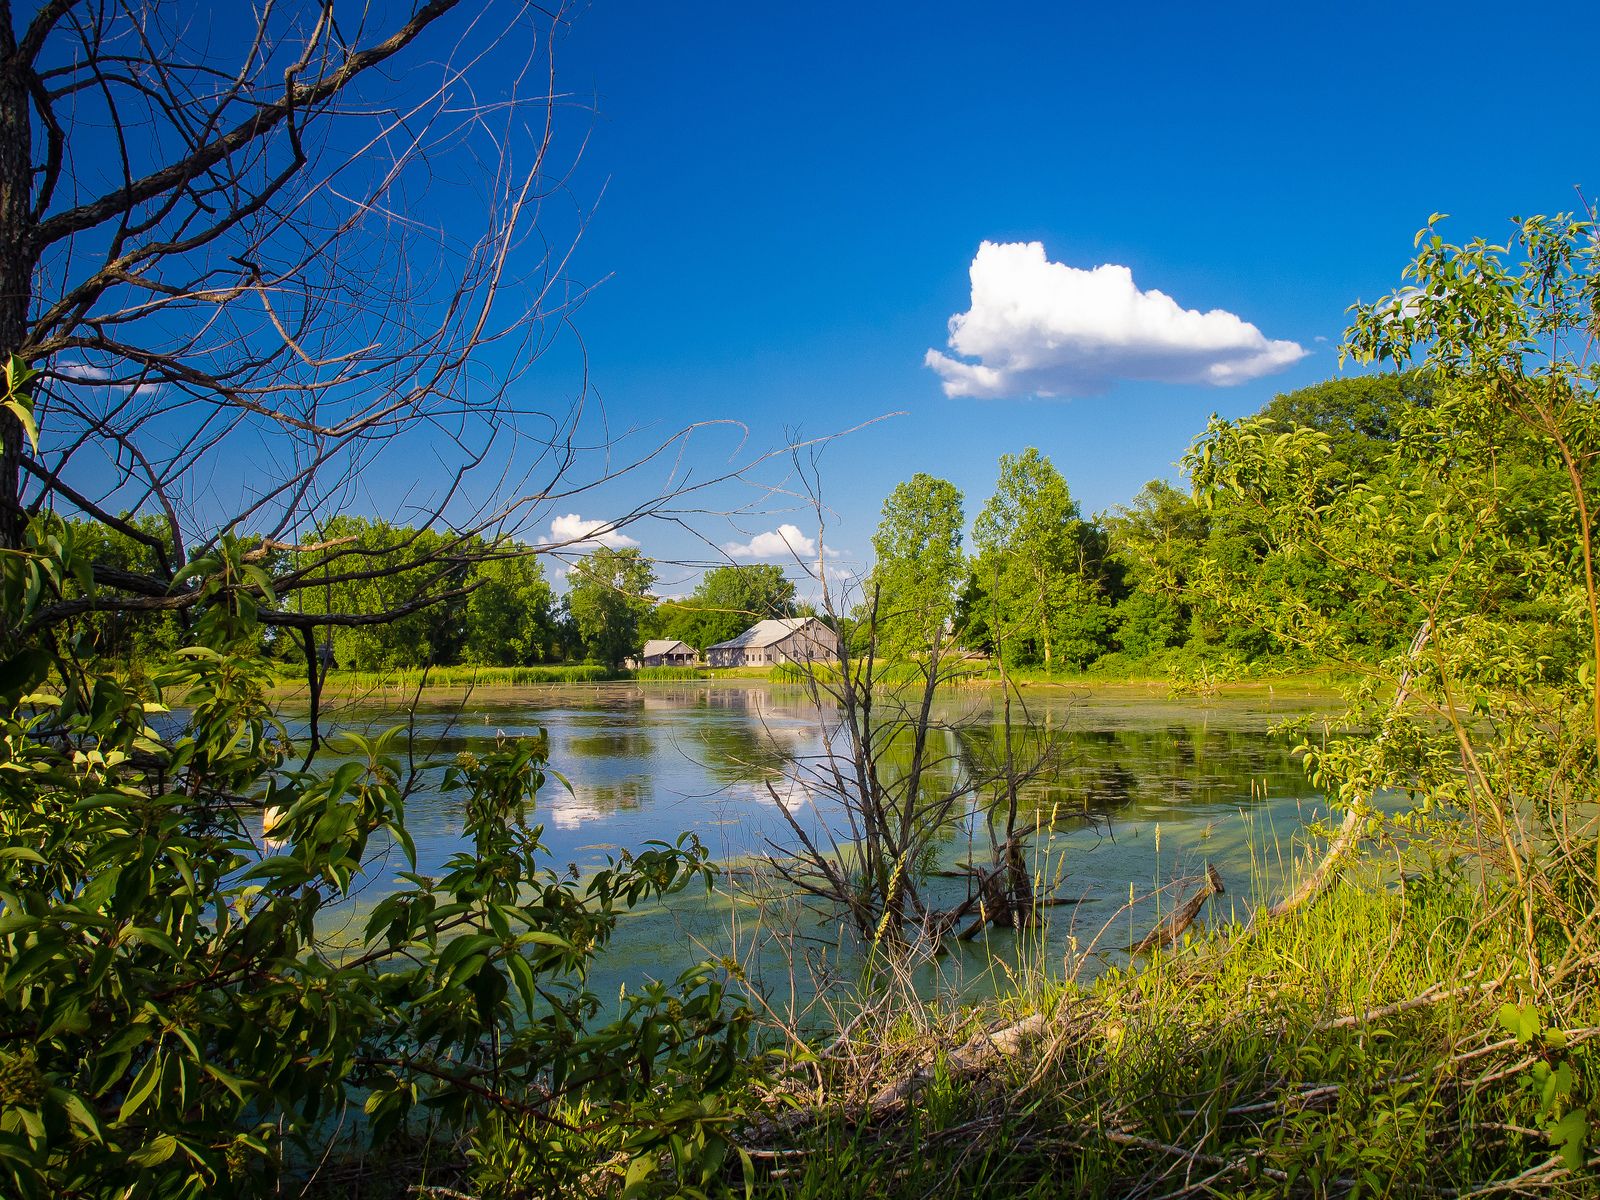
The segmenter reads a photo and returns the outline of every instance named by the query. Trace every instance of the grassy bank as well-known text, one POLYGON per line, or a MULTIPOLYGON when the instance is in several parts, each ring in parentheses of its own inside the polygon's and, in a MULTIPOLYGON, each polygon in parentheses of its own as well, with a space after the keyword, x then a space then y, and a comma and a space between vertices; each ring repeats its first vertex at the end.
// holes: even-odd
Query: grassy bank
MULTIPOLYGON (((372 671, 338 670, 329 673, 323 693, 331 698, 376 696, 447 696, 469 691, 505 695, 525 688, 613 683, 720 681, 754 684, 798 685, 815 676, 825 680, 830 669, 827 665, 784 664, 728 668, 658 667, 614 671, 597 664, 558 664, 516 667, 459 666, 372 671)), ((999 688, 1003 682, 1022 689, 1068 689, 1093 693, 1135 689, 1158 696, 1198 696, 1265 693, 1325 694, 1338 680, 1322 672, 1282 673, 1223 680, 1177 680, 1173 676, 1131 671, 1124 673, 1050 671, 1028 667, 1007 672, 1004 681, 996 667, 976 661, 941 686, 943 690, 999 688)), ((277 675, 273 694, 286 697, 305 692, 304 677, 291 669, 277 675)), ((886 684, 916 679, 919 669, 912 664, 890 664, 880 668, 886 684)))
MULTIPOLYGON (((617 671, 595 664, 561 664, 518 667, 485 667, 459 666, 424 669, 401 669, 378 671, 339 670, 330 673, 324 685, 325 695, 342 697, 375 694, 453 693, 468 689, 506 691, 528 687, 572 685, 613 682, 690 681, 707 677, 707 672, 685 667, 652 667, 617 671)), ((278 678, 274 691, 283 694, 305 691, 304 678, 286 672, 278 678)))
POLYGON ((1089 985, 1021 985, 1009 1000, 966 1014, 889 1004, 809 1065, 794 1087, 795 1115, 770 1125, 754 1159, 765 1167, 766 1194, 822 1197, 891 1196, 1466 1195, 1484 1191, 1596 1196, 1595 1151, 1589 1142, 1600 1018, 1592 966, 1558 990, 1535 997, 1518 975, 1510 921, 1486 916, 1476 894, 1463 887, 1413 885, 1401 896, 1375 886, 1343 885, 1300 912, 1252 931, 1228 930, 1089 985))

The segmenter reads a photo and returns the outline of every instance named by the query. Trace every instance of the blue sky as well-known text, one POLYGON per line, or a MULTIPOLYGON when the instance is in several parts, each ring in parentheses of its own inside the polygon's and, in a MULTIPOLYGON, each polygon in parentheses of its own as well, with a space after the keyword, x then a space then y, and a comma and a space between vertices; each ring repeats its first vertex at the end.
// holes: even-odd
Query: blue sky
MULTIPOLYGON (((1148 478, 1166 475, 1213 410, 1229 416, 1255 411, 1275 393, 1335 375, 1346 306, 1395 287, 1416 230, 1433 211, 1449 211, 1454 235, 1501 234, 1510 215, 1573 206, 1573 184, 1600 186, 1594 126, 1569 109, 1589 71, 1584 40, 1563 31, 1561 11, 1462 5, 897 5, 828 10, 797 6, 603 4, 579 13, 560 53, 564 83, 597 109, 577 191, 603 194, 573 265, 580 279, 605 279, 578 314, 592 380, 614 427, 724 417, 748 422, 754 446, 779 444, 787 426, 820 435, 893 410, 908 413, 837 441, 822 458, 822 489, 836 517, 828 539, 854 561, 866 552, 883 495, 917 469, 948 477, 966 492, 969 520, 989 496, 999 454, 1036 444, 1056 461, 1086 512, 1128 501, 1148 478), (970 307, 969 267, 983 241, 1042 243, 1049 260, 1077 268, 1124 265, 1138 290, 1162 290, 1184 309, 1220 309, 1308 352, 1296 362, 1231 387, 1127 378, 1097 396, 949 398, 923 356, 946 347, 948 318, 970 307)), ((689 556, 681 534, 646 524, 630 530, 652 554, 689 556)), ((806 519, 742 519, 747 534, 806 519)), ((708 519, 708 537, 736 539, 708 519)))
MULTIPOLYGON (((1128 502, 1149 478, 1168 476, 1211 412, 1242 416, 1282 391, 1334 376, 1347 306, 1395 288, 1419 225, 1444 210, 1450 237, 1503 236, 1510 215, 1573 207, 1575 183, 1600 191, 1588 42, 1569 9, 1457 5, 866 5, 845 9, 711 2, 690 8, 630 1, 578 7, 557 45, 557 83, 566 92, 554 160, 581 159, 521 252, 536 277, 542 237, 561 251, 578 210, 588 221, 565 272, 590 291, 567 332, 523 375, 502 347, 486 350, 469 387, 512 377, 519 408, 561 415, 583 390, 589 443, 635 430, 610 460, 587 454, 573 479, 595 475, 687 423, 717 421, 677 454, 594 490, 551 499, 522 535, 567 542, 639 508, 664 484, 712 478, 786 443, 866 426, 829 444, 817 464, 835 569, 864 569, 883 497, 919 469, 954 481, 974 518, 991 492, 1000 455, 1036 445, 1055 461, 1087 514, 1128 502)), ((485 102, 481 124, 411 166, 389 201, 437 239, 389 250, 400 278, 448 281, 479 233, 503 98, 534 88, 524 24, 440 104, 447 119, 485 102)), ((818 526, 778 459, 733 485, 695 494, 681 523, 643 520, 608 538, 668 562, 783 561, 815 540, 818 526)), ((337 504, 403 520, 448 483, 449 438, 405 444, 339 494, 306 502, 319 512, 337 504)), ((454 15, 384 87, 410 105, 497 23, 474 6, 454 15)), ((483 486, 519 495, 532 464, 529 437, 503 437, 485 463, 483 486)), ((195 501, 253 485, 254 467, 285 452, 275 441, 195 480, 195 501)), ((317 336, 337 350, 372 324, 358 307, 349 325, 316 312, 317 336)), ((405 291, 401 332, 449 298, 405 291)), ((228 12, 209 9, 193 38, 228 44, 228 12)), ((354 154, 375 124, 357 122, 331 145, 354 154)), ((105 384, 104 366, 61 363, 66 378, 105 384)), ((662 592, 688 591, 695 571, 663 567, 662 592)), ((92 174, 97 160, 92 127, 74 169, 92 174)), ((369 262, 382 299, 389 260, 369 262)), ((368 9, 379 25, 400 10, 368 9)))

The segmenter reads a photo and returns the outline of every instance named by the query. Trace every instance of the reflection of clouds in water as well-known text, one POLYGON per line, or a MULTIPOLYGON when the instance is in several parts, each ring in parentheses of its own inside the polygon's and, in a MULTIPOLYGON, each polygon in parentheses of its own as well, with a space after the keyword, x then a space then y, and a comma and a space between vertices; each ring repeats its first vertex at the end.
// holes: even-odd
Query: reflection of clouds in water
MULTIPOLYGON (((778 801, 792 811, 814 804, 819 795, 826 795, 825 791, 809 781, 794 774, 788 774, 773 778, 770 782, 770 792, 767 785, 750 788, 742 798, 752 800, 769 807, 775 807, 778 801)), ((729 789, 728 795, 732 797, 738 795, 738 789, 729 789)))
POLYGON ((571 830, 594 821, 607 819, 621 812, 642 809, 652 793, 650 778, 641 775, 628 777, 611 783, 574 785, 573 790, 558 789, 550 793, 542 807, 550 822, 556 829, 571 830))

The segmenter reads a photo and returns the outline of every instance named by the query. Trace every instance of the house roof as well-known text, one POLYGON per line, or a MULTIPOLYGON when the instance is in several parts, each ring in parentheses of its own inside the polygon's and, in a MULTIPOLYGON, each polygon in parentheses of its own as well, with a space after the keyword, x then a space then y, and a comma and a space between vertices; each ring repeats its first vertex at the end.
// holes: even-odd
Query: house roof
POLYGON ((668 654, 674 651, 679 647, 692 654, 696 653, 694 649, 680 640, 672 639, 653 639, 645 641, 640 657, 651 657, 668 654))
POLYGON ((717 644, 707 649, 725 650, 762 648, 778 643, 817 619, 811 616, 794 618, 762 620, 736 637, 717 644))

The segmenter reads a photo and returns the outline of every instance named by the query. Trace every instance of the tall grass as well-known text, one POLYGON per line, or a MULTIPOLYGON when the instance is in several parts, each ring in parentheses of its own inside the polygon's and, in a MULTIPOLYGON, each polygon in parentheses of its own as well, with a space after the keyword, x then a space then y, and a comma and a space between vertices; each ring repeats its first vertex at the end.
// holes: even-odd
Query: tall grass
MULTIPOLYGON (((474 666, 456 666, 425 669, 395 669, 374 671, 338 670, 330 673, 325 684, 327 690, 337 692, 385 690, 413 690, 420 686, 447 688, 474 687, 489 688, 552 684, 581 684, 625 679, 630 677, 630 672, 614 672, 603 666, 590 664, 504 667, 474 666)), ((290 674, 283 682, 292 686, 302 681, 290 674)))
POLYGON ((640 681, 689 681, 709 678, 709 673, 698 668, 685 666, 653 666, 640 668, 630 673, 632 677, 640 681))
POLYGON ((1587 1128, 1599 1065, 1600 1003, 1591 992, 1559 1014, 1528 1005, 1508 967, 1516 958, 1515 931, 1485 916, 1476 890, 1439 878, 1396 893, 1371 882, 1343 884, 1283 921, 1192 936, 1181 949, 1080 984, 1071 981, 1001 999, 979 1010, 887 1010, 812 1063, 806 1101, 815 1119, 770 1147, 768 1194, 811 1196, 1442 1195, 1520 1180, 1512 1191, 1599 1195, 1593 1146, 1563 1144, 1562 1133, 1587 1128), (1038 1020, 1028 1041, 975 1074, 963 1066, 996 1030, 1030 1013, 1038 1020), (914 1077, 919 1085, 897 1104, 882 1104, 884 1085, 914 1077), (1517 1032, 1505 1011, 1532 1013, 1517 1032))

